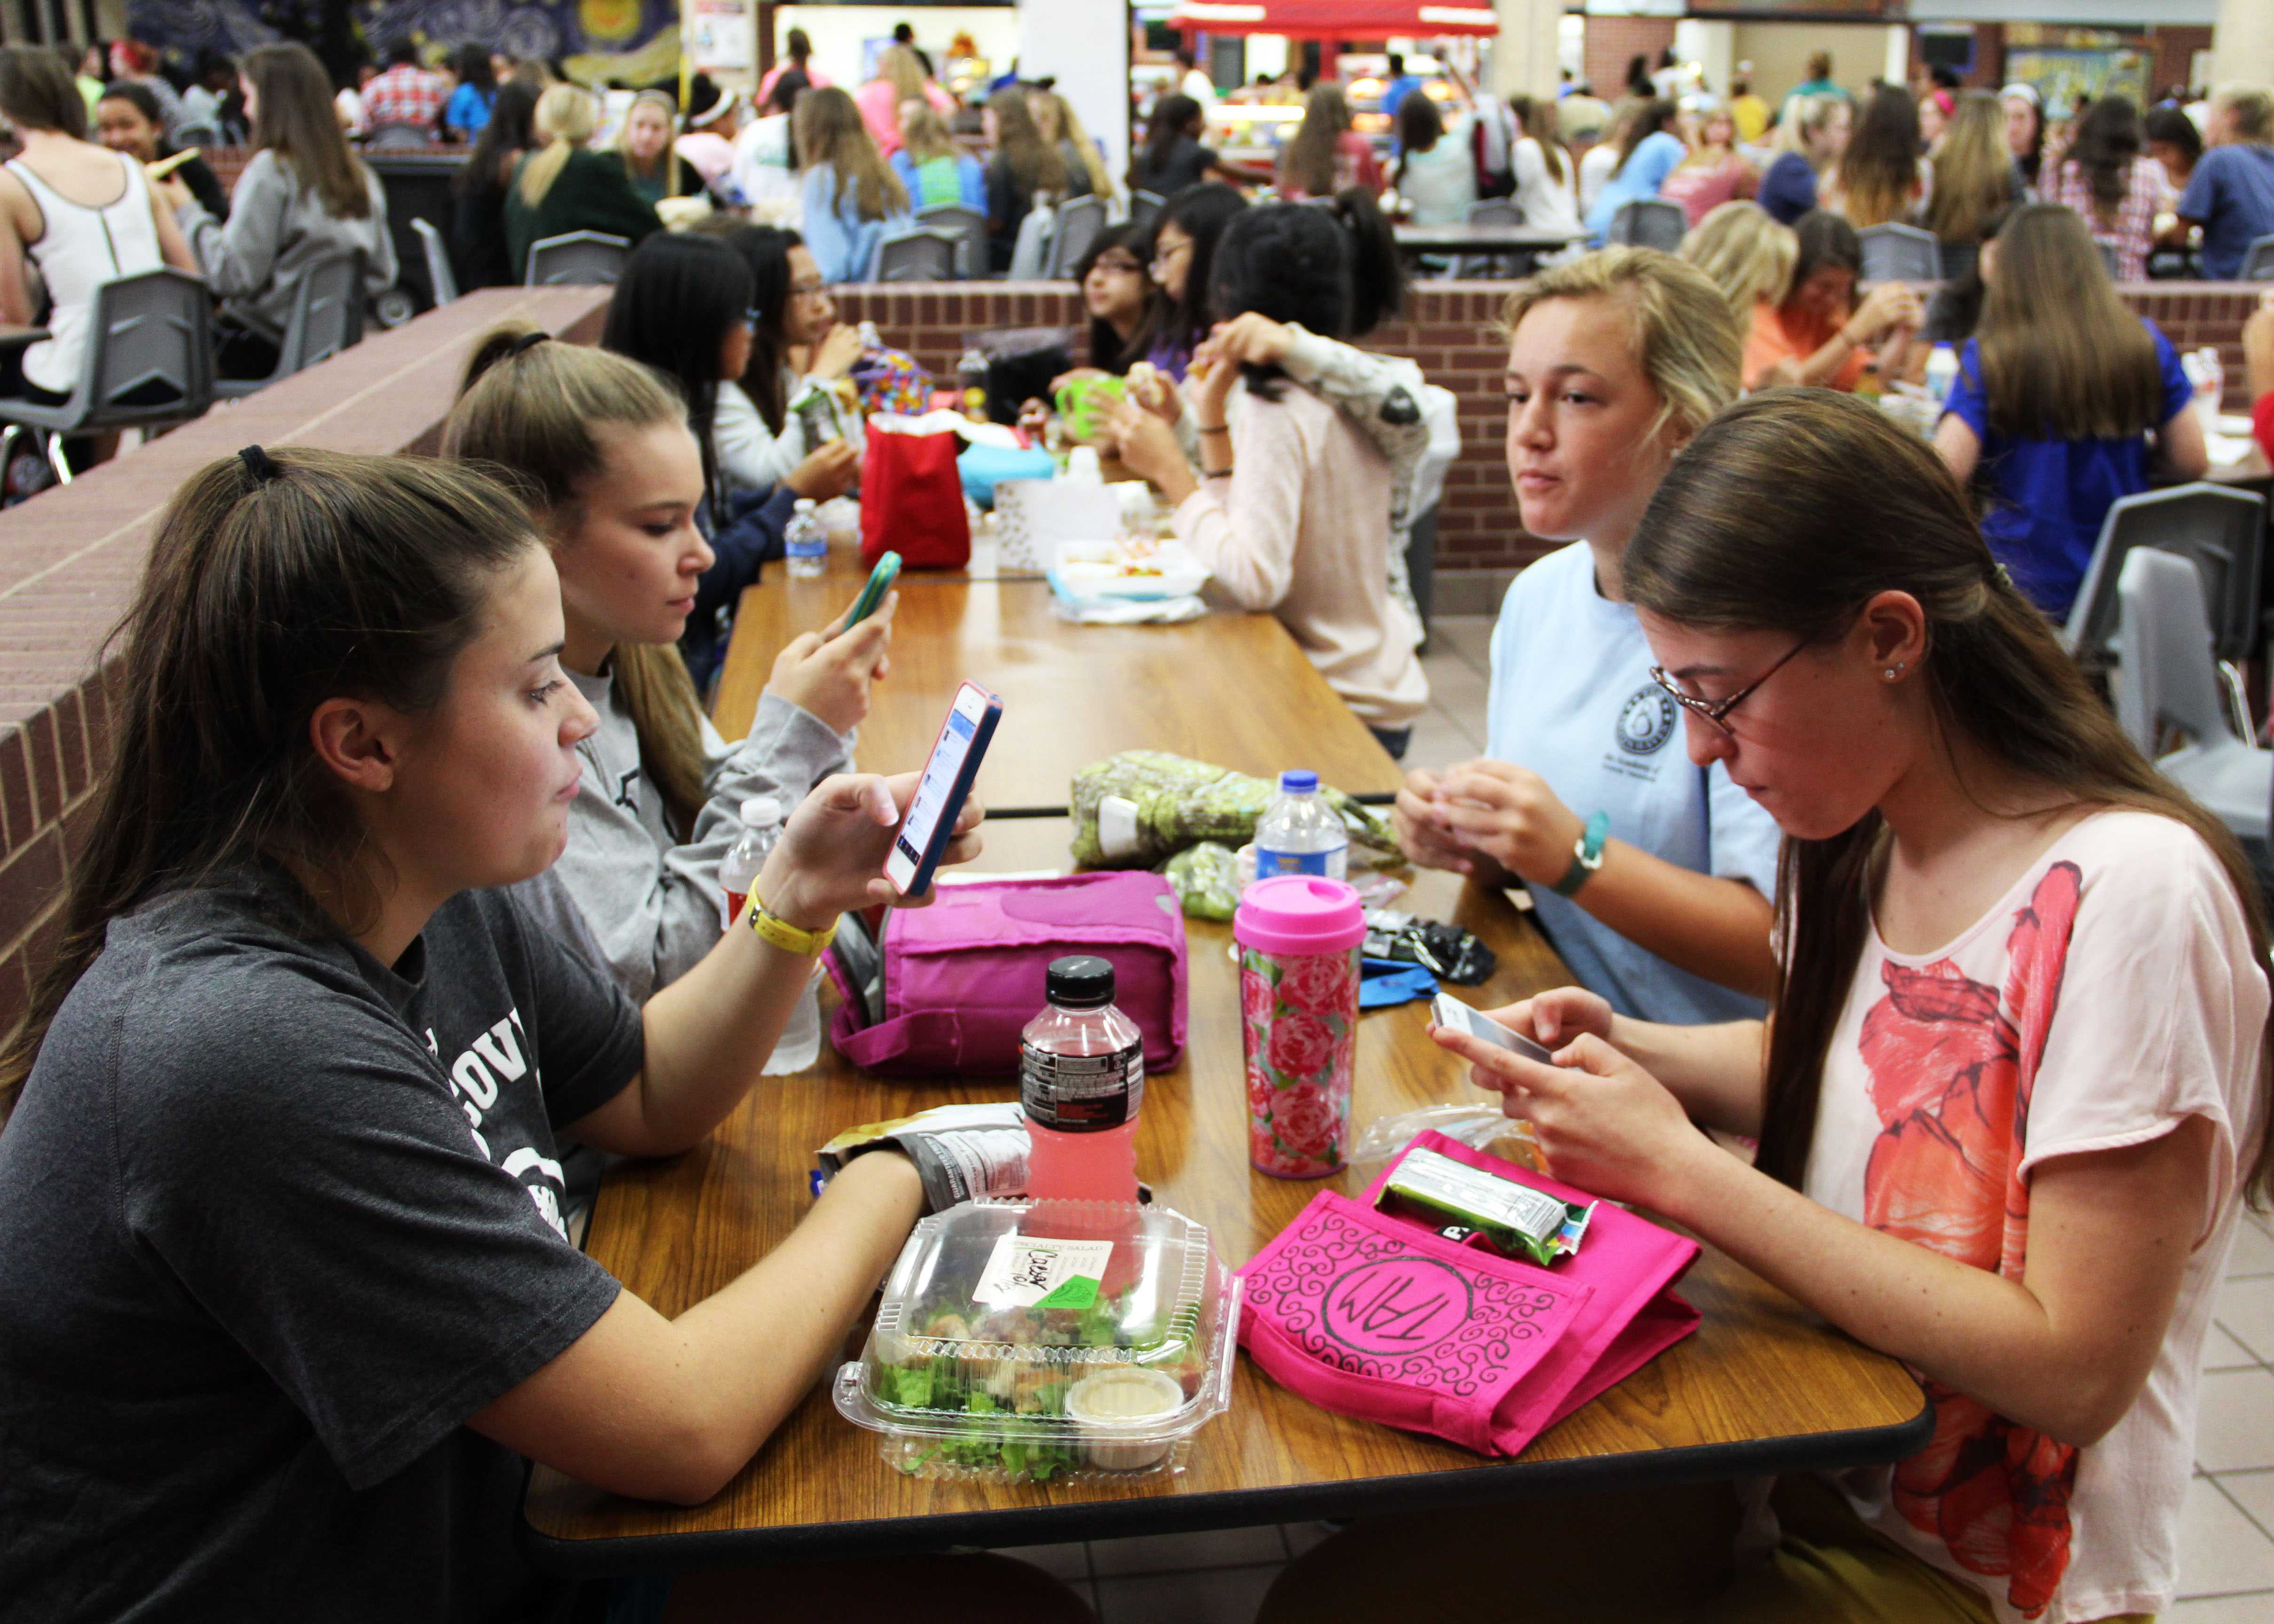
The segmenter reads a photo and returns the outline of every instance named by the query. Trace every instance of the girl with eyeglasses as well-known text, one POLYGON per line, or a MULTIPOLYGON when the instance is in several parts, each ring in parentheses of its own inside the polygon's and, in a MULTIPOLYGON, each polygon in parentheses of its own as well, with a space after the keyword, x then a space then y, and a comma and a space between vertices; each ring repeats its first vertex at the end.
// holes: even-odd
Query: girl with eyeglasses
POLYGON ((1742 327, 1722 293, 1698 268, 1651 249, 1604 249, 1520 283, 1509 305, 1507 462, 1525 530, 1568 545, 1530 565, 1510 588, 1494 632, 1486 754, 1441 773, 1411 773, 1394 813, 1404 848, 1417 862, 1530 889, 1537 920, 1579 981, 1625 1016, 1681 1023, 1758 1017, 1774 974, 1769 937, 1778 850, 1775 824, 1718 765, 1685 762, 1680 747, 1680 708, 1653 680, 1643 626, 1623 588, 1623 555, 1653 492, 1704 425, 1738 394, 1742 327))
MULTIPOLYGON (((1904 1362, 1927 1390, 1931 1440, 1894 1465, 1783 1477, 1768 1489, 1725 1483, 1578 1499, 1558 1505, 1558 1553, 1526 1567, 1521 1598, 1510 1600, 1504 1564, 1382 1566, 1419 1519, 1389 1518, 1298 1563, 1265 1604, 1267 1621, 1316 1616, 1319 1597, 1368 1617, 1367 1575, 1396 1572, 1397 1606, 1427 1617, 1866 1620, 2143 1620, 2172 1603, 2213 1301, 2248 1200, 2269 1198, 2268 934, 2255 875, 2235 838, 2133 748, 2043 618, 2002 574, 1935 453, 1867 403, 1818 390, 1758 395, 1713 421, 1663 477, 1623 556, 1623 578, 1667 691, 1683 705, 1689 756, 1740 781, 1784 831, 1773 1021, 1683 1028, 1631 1019, 1577 988, 1542 994, 1497 1016, 1556 1052, 1539 1065, 1442 1029, 1436 1038, 1533 1126, 1553 1173, 1605 1198, 1645 1201, 1860 1342, 1904 1362), (1759 1140, 1751 1166, 1698 1132, 1698 1124, 1759 1140), (1731 1568, 1741 1521, 1759 1559, 1731 1568)), ((1430 1512, 1423 1536, 1435 1551, 1490 1550, 1497 1509, 1460 1526, 1430 1512)))

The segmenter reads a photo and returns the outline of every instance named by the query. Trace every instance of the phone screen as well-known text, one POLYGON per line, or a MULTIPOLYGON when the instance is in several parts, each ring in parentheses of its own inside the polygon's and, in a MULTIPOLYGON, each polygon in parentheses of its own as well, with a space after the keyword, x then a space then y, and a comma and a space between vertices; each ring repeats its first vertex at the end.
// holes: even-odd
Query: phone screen
MULTIPOLYGON (((976 687, 967 683, 959 692, 896 838, 893 856, 900 871, 912 876, 922 865, 945 816, 953 815, 950 804, 957 780, 970 753, 987 706, 987 695, 976 687)), ((900 876, 888 868, 888 876, 900 883, 900 876)))

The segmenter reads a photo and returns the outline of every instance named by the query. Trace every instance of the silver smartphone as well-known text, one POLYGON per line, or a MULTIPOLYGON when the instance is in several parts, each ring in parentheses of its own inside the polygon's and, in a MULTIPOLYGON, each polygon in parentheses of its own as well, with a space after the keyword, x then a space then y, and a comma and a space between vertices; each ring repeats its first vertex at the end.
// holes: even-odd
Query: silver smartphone
POLYGON ((1434 1024, 1467 1033, 1480 1040, 1544 1064, 1554 1064, 1551 1051, 1442 991, 1436 995, 1432 1005, 1434 1024))

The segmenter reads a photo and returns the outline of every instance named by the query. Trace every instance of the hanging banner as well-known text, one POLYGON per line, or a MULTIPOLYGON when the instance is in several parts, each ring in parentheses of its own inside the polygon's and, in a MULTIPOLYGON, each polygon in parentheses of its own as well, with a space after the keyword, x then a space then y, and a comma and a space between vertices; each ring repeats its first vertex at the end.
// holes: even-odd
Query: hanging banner
POLYGON ((1171 28, 1220 35, 1261 34, 1301 38, 1364 40, 1497 34, 1499 18, 1490 5, 1432 4, 1427 0, 1186 0, 1173 8, 1167 20, 1171 28))
MULTIPOLYGON (((474 42, 520 60, 561 60, 572 78, 597 85, 613 79, 631 85, 653 83, 676 76, 679 53, 679 0, 385 0, 361 14, 363 37, 375 56, 398 38, 450 48, 474 42)), ((284 36, 261 20, 261 7, 237 0, 127 0, 128 34, 188 61, 202 51, 234 56, 284 36)))

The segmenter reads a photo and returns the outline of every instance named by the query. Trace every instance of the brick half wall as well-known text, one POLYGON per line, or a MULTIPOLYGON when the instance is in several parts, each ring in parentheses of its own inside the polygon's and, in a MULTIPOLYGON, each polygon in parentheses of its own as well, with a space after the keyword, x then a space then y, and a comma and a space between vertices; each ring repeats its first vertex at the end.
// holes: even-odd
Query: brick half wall
MULTIPOLYGON (((1441 572, 1489 571, 1504 576, 1549 548, 1522 529, 1503 465, 1505 404, 1501 380, 1506 355, 1494 332, 1509 283, 1429 281, 1413 284, 1407 318, 1387 324, 1368 338, 1368 347, 1413 358, 1430 381, 1449 389, 1457 397, 1464 449, 1448 475, 1440 515, 1438 567, 1441 572)), ((1066 283, 851 286, 836 291, 840 317, 849 322, 872 319, 888 342, 908 350, 938 379, 951 379, 968 334, 988 328, 1042 326, 1076 327, 1083 320, 1078 289, 1066 283)), ((2256 290, 2237 284, 2158 282, 2129 285, 2122 291, 2129 306, 2155 320, 2181 350, 2216 345, 2225 365, 2229 410, 2247 410, 2240 338, 2241 324, 2255 304, 2256 290)))

